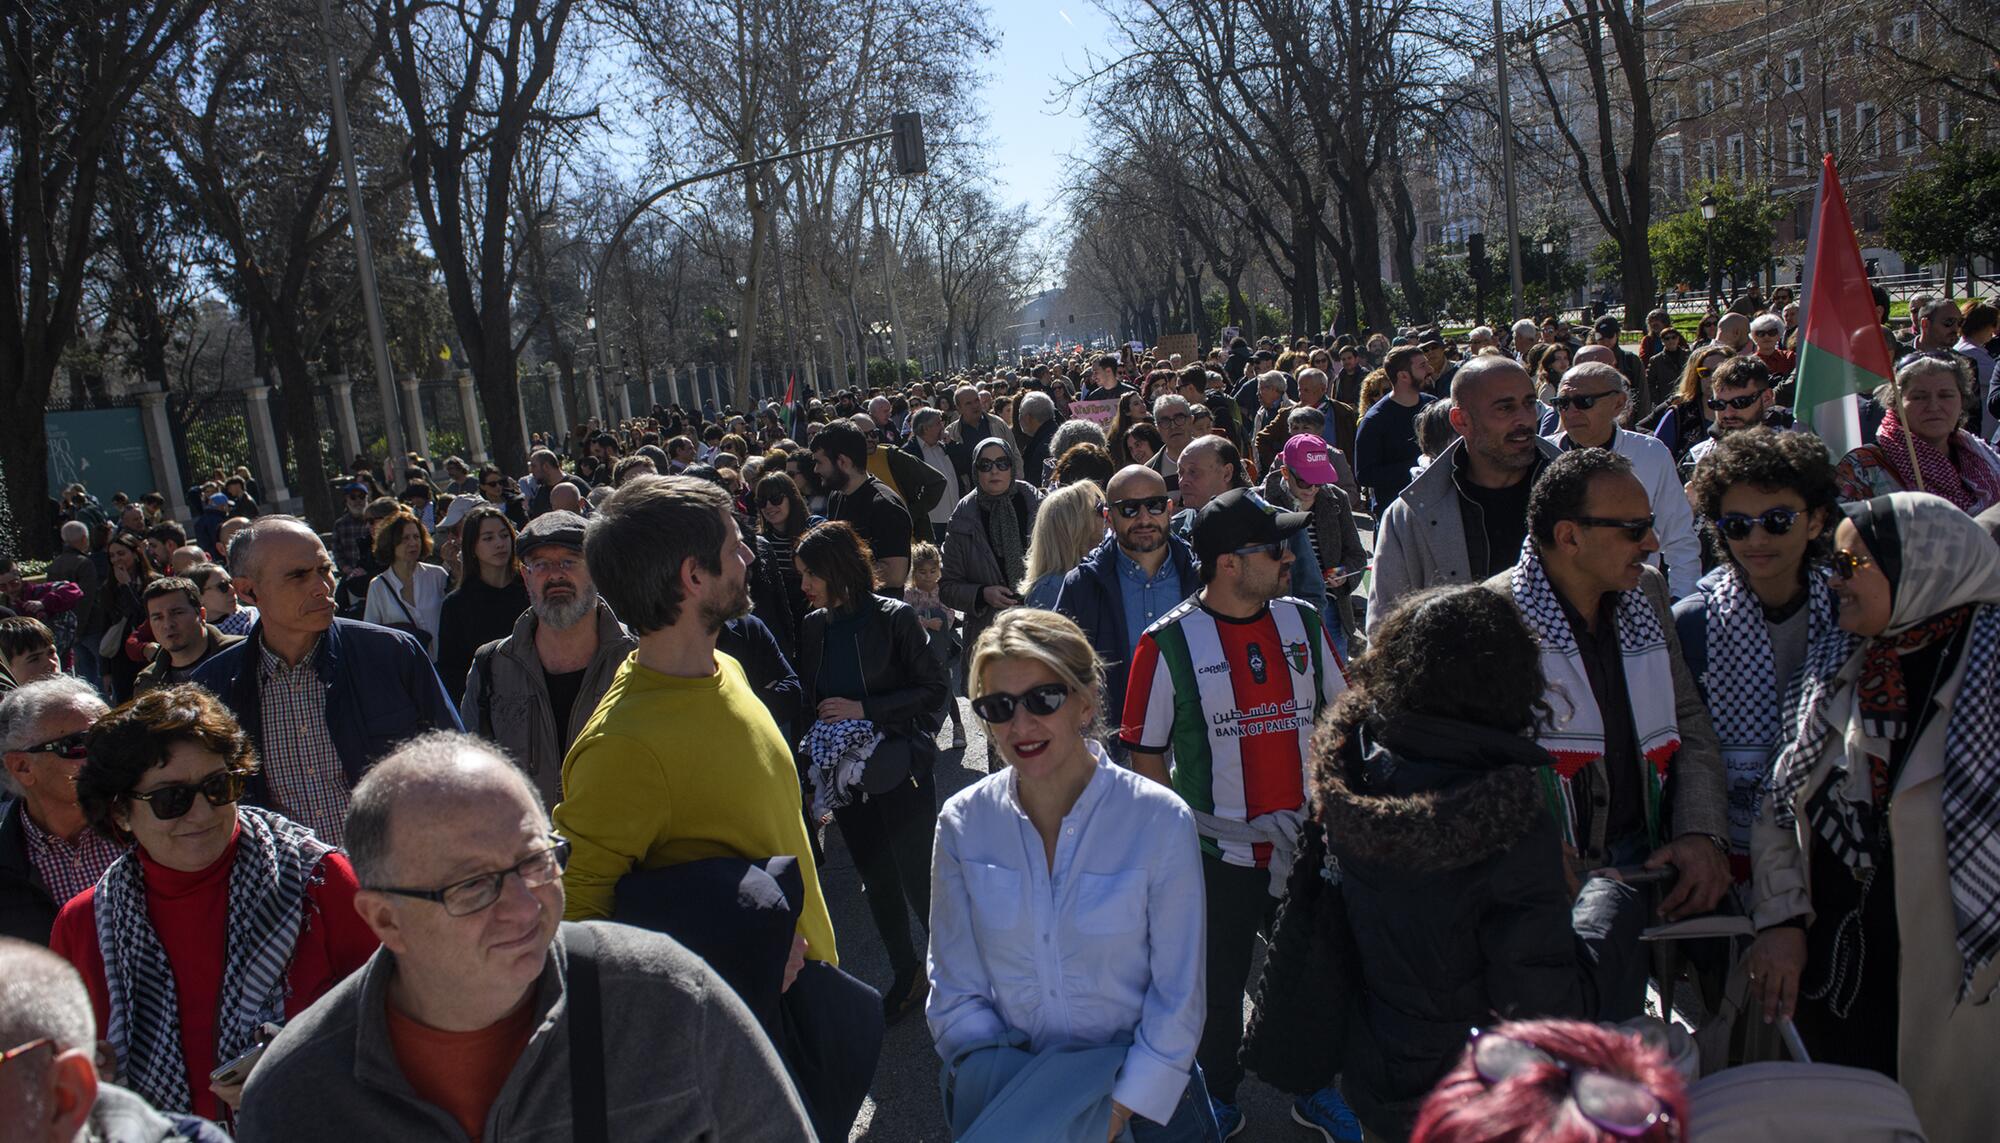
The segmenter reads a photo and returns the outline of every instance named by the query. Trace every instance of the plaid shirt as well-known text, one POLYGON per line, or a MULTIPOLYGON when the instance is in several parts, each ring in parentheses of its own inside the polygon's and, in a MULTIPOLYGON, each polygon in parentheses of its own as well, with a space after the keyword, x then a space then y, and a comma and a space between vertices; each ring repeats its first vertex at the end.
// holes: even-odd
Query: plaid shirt
POLYGON ((58 908, 72 898, 95 885, 111 862, 121 855, 126 848, 90 828, 83 830, 74 842, 67 841, 42 829, 22 805, 20 816, 30 863, 42 880, 58 908))
POLYGON ((336 521, 333 531, 334 540, 333 555, 337 566, 342 572, 365 563, 372 538, 370 522, 345 511, 336 521))
POLYGON ((349 793, 341 762, 325 721, 327 689, 318 676, 315 662, 317 643, 294 668, 260 642, 259 697, 262 721, 261 760, 275 810, 308 827, 329 844, 341 846, 349 793))
POLYGON ((258 619, 258 611, 254 606, 239 603, 237 609, 228 616, 215 622, 215 626, 225 634, 247 636, 258 619))

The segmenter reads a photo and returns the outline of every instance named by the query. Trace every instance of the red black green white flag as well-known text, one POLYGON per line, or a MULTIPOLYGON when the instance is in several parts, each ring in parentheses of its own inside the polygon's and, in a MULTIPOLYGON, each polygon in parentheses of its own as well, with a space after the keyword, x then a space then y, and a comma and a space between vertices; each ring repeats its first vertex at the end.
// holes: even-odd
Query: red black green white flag
POLYGON ((1804 317, 1796 369, 1795 415, 1823 439, 1835 459, 1862 444, 1859 417, 1860 397, 1891 379, 1892 363, 1849 212, 1831 154, 1824 160, 1808 241, 1802 310, 1804 317))

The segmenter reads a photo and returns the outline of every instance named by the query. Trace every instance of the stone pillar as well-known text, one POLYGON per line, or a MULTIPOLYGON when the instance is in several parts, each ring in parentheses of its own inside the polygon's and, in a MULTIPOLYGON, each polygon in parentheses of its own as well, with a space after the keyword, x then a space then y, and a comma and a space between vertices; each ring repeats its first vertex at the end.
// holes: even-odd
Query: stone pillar
MULTIPOLYGON (((405 435, 409 451, 424 457, 429 458, 429 439, 419 395, 419 382, 415 375, 406 373, 397 380, 402 396, 401 403, 404 410, 405 435)), ((404 457, 392 457, 389 472, 391 481, 400 487, 400 476, 407 463, 404 457)))
POLYGON ((342 471, 362 451, 362 447, 353 399, 353 383, 347 374, 337 374, 328 379, 329 388, 335 399, 336 429, 344 455, 339 458, 342 471))
POLYGON ((589 417, 602 425, 604 417, 604 412, 600 392, 600 372, 598 366, 593 364, 587 377, 587 404, 589 417))
POLYGON ((142 426, 145 433, 155 488, 165 499, 165 512, 169 518, 184 522, 192 521, 192 516, 184 498, 184 479, 174 444, 171 424, 166 407, 167 393, 157 388, 149 388, 138 393, 142 414, 142 426))
POLYGON ((630 421, 633 417, 632 405, 630 395, 631 386, 629 377, 621 372, 616 383, 616 401, 621 421, 630 421))
POLYGON ((263 488, 265 506, 286 513, 295 512, 298 506, 286 487, 282 456, 269 406, 271 387, 264 385, 256 385, 245 389, 247 426, 255 469, 263 488))
POLYGON ((669 364, 666 368, 667 404, 672 405, 682 403, 676 366, 669 364))
POLYGON ((650 417, 653 408, 659 404, 659 400, 656 387, 656 374, 649 371, 645 378, 646 412, 650 417))
POLYGON ((461 370, 456 376, 458 398, 465 426, 466 445, 469 453, 468 462, 475 467, 486 464, 489 458, 481 425, 473 375, 468 371, 461 370))
POLYGON ((562 441, 568 428, 568 413, 563 394, 560 370, 552 363, 543 366, 547 379, 554 427, 553 434, 555 441, 562 441))
POLYGON ((733 363, 723 365, 716 402, 719 411, 734 399, 735 387, 734 368, 733 363))

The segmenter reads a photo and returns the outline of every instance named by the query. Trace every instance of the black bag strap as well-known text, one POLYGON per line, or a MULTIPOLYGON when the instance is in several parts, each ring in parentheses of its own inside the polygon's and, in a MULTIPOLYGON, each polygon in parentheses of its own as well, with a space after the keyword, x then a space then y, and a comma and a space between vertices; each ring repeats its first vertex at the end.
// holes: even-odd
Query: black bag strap
POLYGON ((500 640, 483 645, 475 654, 473 668, 479 678, 479 734, 486 739, 492 739, 491 700, 493 691, 492 670, 492 660, 498 648, 500 640))
POLYGON ((563 925, 567 957, 571 1103, 573 1138, 577 1143, 609 1143, 602 1023, 602 1010, 597 959, 599 948, 596 930, 589 924, 563 925))

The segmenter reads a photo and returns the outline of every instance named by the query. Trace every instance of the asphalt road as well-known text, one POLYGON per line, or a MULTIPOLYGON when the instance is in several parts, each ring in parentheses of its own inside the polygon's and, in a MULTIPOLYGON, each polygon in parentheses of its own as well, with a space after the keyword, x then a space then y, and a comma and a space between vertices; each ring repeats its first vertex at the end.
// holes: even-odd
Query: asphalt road
MULTIPOLYGON (((943 1117, 938 1081, 940 1063, 920 1011, 888 1029, 868 1101, 864 1104, 850 1138, 855 1143, 947 1143, 949 1136, 943 1117)), ((857 873, 836 826, 829 825, 824 833, 825 861, 820 873, 837 934, 843 968, 879 989, 887 988, 892 976, 884 949, 870 918, 857 873)), ((1249 1125, 1235 1140, 1292 1143, 1318 1143, 1319 1136, 1291 1122, 1287 1098, 1253 1078, 1245 1080, 1238 1094, 1249 1125)), ((983 728, 958 699, 971 741, 966 749, 942 749, 937 770, 940 801, 984 776, 985 746, 983 728)), ((949 726, 938 741, 949 742, 949 726)))

